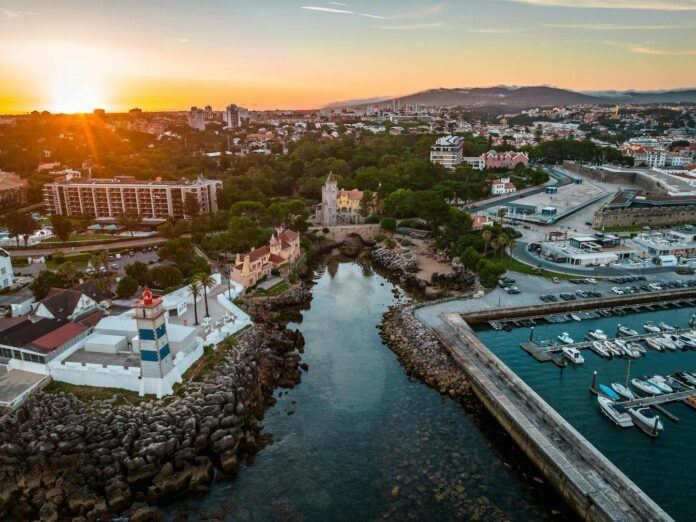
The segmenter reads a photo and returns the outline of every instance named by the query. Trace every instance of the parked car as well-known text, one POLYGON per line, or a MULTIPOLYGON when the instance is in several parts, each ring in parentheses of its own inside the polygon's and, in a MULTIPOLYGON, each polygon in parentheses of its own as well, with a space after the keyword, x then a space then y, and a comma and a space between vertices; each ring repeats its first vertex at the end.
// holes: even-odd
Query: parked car
POLYGON ((550 295, 546 296, 550 299, 548 300, 552 302, 557 302, 557 300, 558 300, 556 296, 548 294, 550 295))
POLYGON ((553 277, 552 281, 557 284, 560 283, 560 279, 557 277, 553 277))
POLYGON ((119 270, 120 267, 119 266, 117 263, 112 263, 111 266, 111 268, 115 270, 119 270))
POLYGON ((504 288, 504 291, 509 294, 519 294, 522 292, 515 286, 508 286, 504 288))
POLYGON ((648 286, 652 289, 656 291, 661 291, 663 287, 656 283, 650 283, 648 286))
POLYGON ((618 295, 624 295, 624 290, 620 288, 615 286, 616 287, 612 287, 611 291, 614 293, 618 295))

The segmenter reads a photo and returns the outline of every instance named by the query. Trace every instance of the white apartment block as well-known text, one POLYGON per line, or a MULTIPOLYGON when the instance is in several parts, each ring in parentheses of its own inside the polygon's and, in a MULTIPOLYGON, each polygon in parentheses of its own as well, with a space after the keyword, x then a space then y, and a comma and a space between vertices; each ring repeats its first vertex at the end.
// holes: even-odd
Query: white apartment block
POLYGON ((185 203, 188 193, 197 199, 199 214, 206 214, 218 211, 218 196, 222 189, 222 181, 201 179, 177 181, 139 181, 131 177, 117 177, 113 179, 77 179, 48 183, 43 186, 43 196, 47 214, 59 214, 72 217, 115 218, 130 211, 135 211, 144 219, 156 220, 177 219, 189 219, 193 217, 186 214, 185 203))
POLYGON ((485 159, 481 156, 477 156, 475 157, 463 157, 461 162, 467 164, 476 170, 484 170, 485 166, 485 159))
POLYGON ((462 162, 463 156, 463 148, 464 140, 461 136, 449 136, 439 137, 431 148, 430 157, 431 162, 440 164, 450 169, 454 169, 462 162))
POLYGON ((0 289, 4 289, 10 287, 14 282, 13 269, 10 254, 5 250, 0 247, 0 289))

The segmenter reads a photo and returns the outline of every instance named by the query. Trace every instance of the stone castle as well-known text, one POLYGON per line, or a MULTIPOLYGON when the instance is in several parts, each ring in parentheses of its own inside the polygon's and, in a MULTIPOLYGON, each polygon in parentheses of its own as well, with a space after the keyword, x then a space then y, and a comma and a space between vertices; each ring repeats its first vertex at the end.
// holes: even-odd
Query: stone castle
POLYGON ((315 220, 318 225, 329 226, 353 224, 359 224, 364 223, 364 218, 361 214, 361 204, 364 193, 358 189, 349 190, 339 189, 336 181, 332 172, 330 172, 327 177, 325 184, 322 188, 322 203, 316 206, 315 211, 315 220))

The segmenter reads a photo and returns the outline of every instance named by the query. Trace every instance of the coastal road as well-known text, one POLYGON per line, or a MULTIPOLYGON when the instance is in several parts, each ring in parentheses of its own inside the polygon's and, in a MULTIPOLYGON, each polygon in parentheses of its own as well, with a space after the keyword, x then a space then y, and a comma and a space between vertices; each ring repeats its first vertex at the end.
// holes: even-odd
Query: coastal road
POLYGON ((42 248, 35 247, 24 249, 6 249, 12 257, 22 257, 26 256, 30 257, 45 256, 51 254, 56 251, 61 251, 67 254, 98 250, 117 250, 125 248, 134 248, 160 245, 168 241, 164 238, 154 237, 148 237, 150 238, 131 239, 126 240, 81 246, 73 246, 67 245, 62 247, 42 248))

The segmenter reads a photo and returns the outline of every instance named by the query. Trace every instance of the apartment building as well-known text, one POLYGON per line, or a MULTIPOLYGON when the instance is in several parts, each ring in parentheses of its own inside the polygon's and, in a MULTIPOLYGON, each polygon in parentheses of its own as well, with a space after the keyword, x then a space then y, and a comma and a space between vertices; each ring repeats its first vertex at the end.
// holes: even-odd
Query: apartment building
POLYGON ((450 135, 438 138, 434 145, 431 148, 430 157, 430 161, 434 163, 438 163, 450 169, 454 169, 462 162, 463 156, 463 148, 464 140, 462 137, 450 135))
POLYGON ((198 203, 198 211, 201 215, 218 211, 218 198, 222 188, 222 181, 205 179, 174 181, 139 181, 132 177, 123 176, 110 179, 76 179, 45 184, 43 190, 44 203, 48 214, 60 214, 73 217, 114 218, 134 210, 144 219, 154 220, 179 219, 189 219, 195 216, 187 215, 185 202, 191 193, 198 203))

